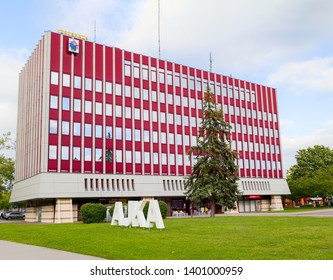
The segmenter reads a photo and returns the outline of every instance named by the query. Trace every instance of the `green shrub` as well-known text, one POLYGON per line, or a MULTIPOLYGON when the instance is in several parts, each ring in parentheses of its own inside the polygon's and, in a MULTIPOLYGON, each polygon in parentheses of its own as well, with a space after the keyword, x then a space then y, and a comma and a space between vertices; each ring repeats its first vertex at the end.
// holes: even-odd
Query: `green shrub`
POLYGON ((98 203, 87 203, 83 205, 82 205, 80 209, 83 223, 87 224, 92 223, 98 223, 103 222, 106 216, 106 206, 102 204, 98 203))

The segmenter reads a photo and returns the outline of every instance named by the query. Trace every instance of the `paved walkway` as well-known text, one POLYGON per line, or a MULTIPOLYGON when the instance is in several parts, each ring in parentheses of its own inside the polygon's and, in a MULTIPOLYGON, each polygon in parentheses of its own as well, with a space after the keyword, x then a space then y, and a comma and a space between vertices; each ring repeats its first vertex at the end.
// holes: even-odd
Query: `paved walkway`
POLYGON ((101 258, 85 255, 78 254, 59 250, 42 247, 23 244, 0 240, 0 260, 102 260, 101 258))

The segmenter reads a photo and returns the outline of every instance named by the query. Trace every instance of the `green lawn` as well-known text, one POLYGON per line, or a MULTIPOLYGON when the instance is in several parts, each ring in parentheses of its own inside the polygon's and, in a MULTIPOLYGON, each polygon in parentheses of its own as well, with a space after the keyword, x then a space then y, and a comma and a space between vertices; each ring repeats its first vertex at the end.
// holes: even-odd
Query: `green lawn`
POLYGON ((249 216, 237 217, 224 216, 212 218, 202 218, 168 219, 164 220, 166 228, 164 230, 135 228, 128 228, 112 226, 108 223, 96 224, 84 224, 80 223, 66 224, 48 224, 0 223, 0 239, 42 246, 101 257, 106 259, 127 260, 143 259, 188 260, 213 259, 220 260, 224 259, 237 260, 273 260, 278 259, 291 260, 324 259, 333 260, 333 218, 325 218, 266 216, 259 217, 249 216))

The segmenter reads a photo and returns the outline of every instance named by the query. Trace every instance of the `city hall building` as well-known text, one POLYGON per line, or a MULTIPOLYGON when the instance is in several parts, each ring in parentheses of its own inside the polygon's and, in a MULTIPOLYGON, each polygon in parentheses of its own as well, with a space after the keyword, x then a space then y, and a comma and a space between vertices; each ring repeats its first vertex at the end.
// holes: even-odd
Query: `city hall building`
POLYGON ((282 171, 282 160, 276 89, 231 77, 175 63, 88 41, 84 36, 63 31, 55 32, 47 31, 42 37, 20 74, 18 104, 16 162, 16 180, 11 197, 12 202, 27 202, 26 220, 33 222, 72 222, 80 219, 79 210, 81 205, 88 202, 112 203, 116 201, 151 199, 164 200, 173 211, 179 209, 189 213, 190 205, 184 194, 184 179, 190 174, 195 158, 190 158, 187 153, 191 146, 196 145, 201 119, 204 93, 208 85, 215 95, 216 103, 223 109, 226 121, 232 125, 232 149, 238 153, 239 179, 238 185, 243 197, 236 204, 238 212, 262 211, 282 209, 281 196, 290 193, 282 171))

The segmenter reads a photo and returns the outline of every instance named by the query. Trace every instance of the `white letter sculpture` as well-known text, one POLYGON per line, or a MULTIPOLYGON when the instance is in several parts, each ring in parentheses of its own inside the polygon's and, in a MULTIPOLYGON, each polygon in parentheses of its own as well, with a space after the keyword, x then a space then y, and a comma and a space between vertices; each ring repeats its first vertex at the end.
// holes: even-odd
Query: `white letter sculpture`
POLYGON ((112 216, 111 225, 127 226, 138 227, 149 228, 153 227, 153 223, 155 223, 157 229, 161 229, 165 228, 157 200, 153 200, 149 201, 149 206, 148 210, 147 221, 145 218, 143 212, 144 207, 147 201, 142 200, 140 201, 128 201, 128 218, 124 217, 122 202, 116 202, 114 207, 114 211, 112 216))

